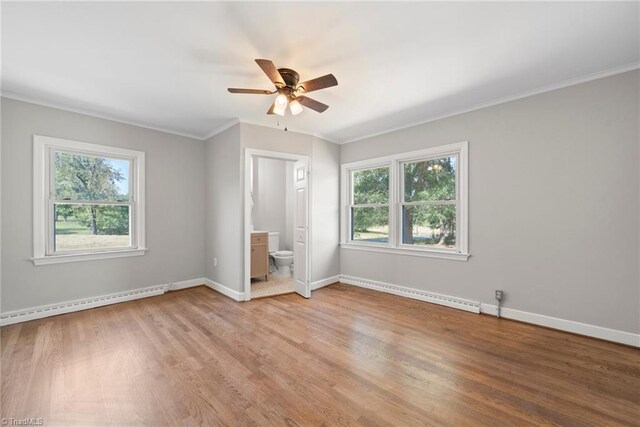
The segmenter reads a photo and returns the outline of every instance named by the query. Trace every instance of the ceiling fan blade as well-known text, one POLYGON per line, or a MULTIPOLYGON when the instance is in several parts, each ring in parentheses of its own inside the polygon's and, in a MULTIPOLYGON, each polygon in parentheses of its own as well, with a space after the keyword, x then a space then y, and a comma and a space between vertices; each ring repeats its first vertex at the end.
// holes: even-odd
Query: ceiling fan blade
POLYGON ((255 61, 274 84, 278 87, 282 87, 286 86, 285 82, 275 66, 272 61, 265 59, 255 59, 255 61))
POLYGON ((274 113, 275 105, 275 101, 274 101, 271 106, 267 112, 267 114, 276 114, 274 113))
POLYGON ((275 91, 274 91, 255 89, 232 88, 231 88, 227 88, 230 93, 246 94, 260 94, 269 95, 275 93, 275 91))
POLYGON ((314 91, 338 85, 337 80, 333 74, 327 74, 327 75, 303 82, 298 84, 298 89, 302 88, 304 93, 308 93, 314 91))
POLYGON ((321 113, 328 109, 330 107, 329 106, 325 104, 307 97, 301 96, 300 96, 296 98, 300 103, 301 104, 306 107, 314 110, 320 113, 321 113))

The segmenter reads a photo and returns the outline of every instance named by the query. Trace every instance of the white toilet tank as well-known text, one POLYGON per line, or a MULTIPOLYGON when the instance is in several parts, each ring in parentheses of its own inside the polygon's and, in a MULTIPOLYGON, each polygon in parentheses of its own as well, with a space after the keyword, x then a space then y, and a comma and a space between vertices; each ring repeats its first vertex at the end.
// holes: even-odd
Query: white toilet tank
POLYGON ((268 252, 271 253, 278 251, 280 249, 279 244, 279 232, 268 232, 268 252))

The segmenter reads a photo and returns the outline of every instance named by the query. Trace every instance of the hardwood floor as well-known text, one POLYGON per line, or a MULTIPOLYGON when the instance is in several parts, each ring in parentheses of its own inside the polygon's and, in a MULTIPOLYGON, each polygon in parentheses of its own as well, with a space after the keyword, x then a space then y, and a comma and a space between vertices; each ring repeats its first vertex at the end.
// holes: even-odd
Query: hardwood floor
POLYGON ((310 301, 293 294, 238 304, 203 286, 150 298, 3 327, 1 331, 2 418, 42 417, 45 425, 299 425, 303 426, 450 425, 638 425, 640 418, 640 350, 632 348, 488 316, 484 316, 345 285, 338 284, 315 291, 310 301))

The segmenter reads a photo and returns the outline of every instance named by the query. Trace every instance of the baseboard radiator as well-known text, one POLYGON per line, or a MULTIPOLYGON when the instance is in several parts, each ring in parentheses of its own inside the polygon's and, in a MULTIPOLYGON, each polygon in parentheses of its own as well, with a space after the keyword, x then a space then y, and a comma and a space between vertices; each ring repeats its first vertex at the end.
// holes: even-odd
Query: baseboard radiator
POLYGON ((345 275, 340 275, 340 282, 351 285, 380 291, 392 294, 441 305, 475 313, 480 313, 480 302, 473 301, 450 296, 391 284, 383 282, 376 281, 345 275))

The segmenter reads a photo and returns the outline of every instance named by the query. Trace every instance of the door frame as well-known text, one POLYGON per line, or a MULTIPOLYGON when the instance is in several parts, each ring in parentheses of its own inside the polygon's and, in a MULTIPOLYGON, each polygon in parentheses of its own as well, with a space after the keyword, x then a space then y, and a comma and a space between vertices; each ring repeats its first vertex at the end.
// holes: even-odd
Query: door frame
POLYGON ((244 212, 243 241, 244 245, 243 254, 243 265, 244 301, 251 301, 250 271, 251 227, 251 185, 252 179, 251 175, 252 167, 252 162, 254 158, 266 158, 296 162, 304 159, 307 163, 307 213, 308 235, 306 255, 307 259, 307 269, 306 280, 310 284, 312 266, 311 263, 311 239, 311 218, 312 214, 310 209, 312 192, 311 167, 311 160, 310 156, 282 152, 245 148, 244 151, 244 212))

